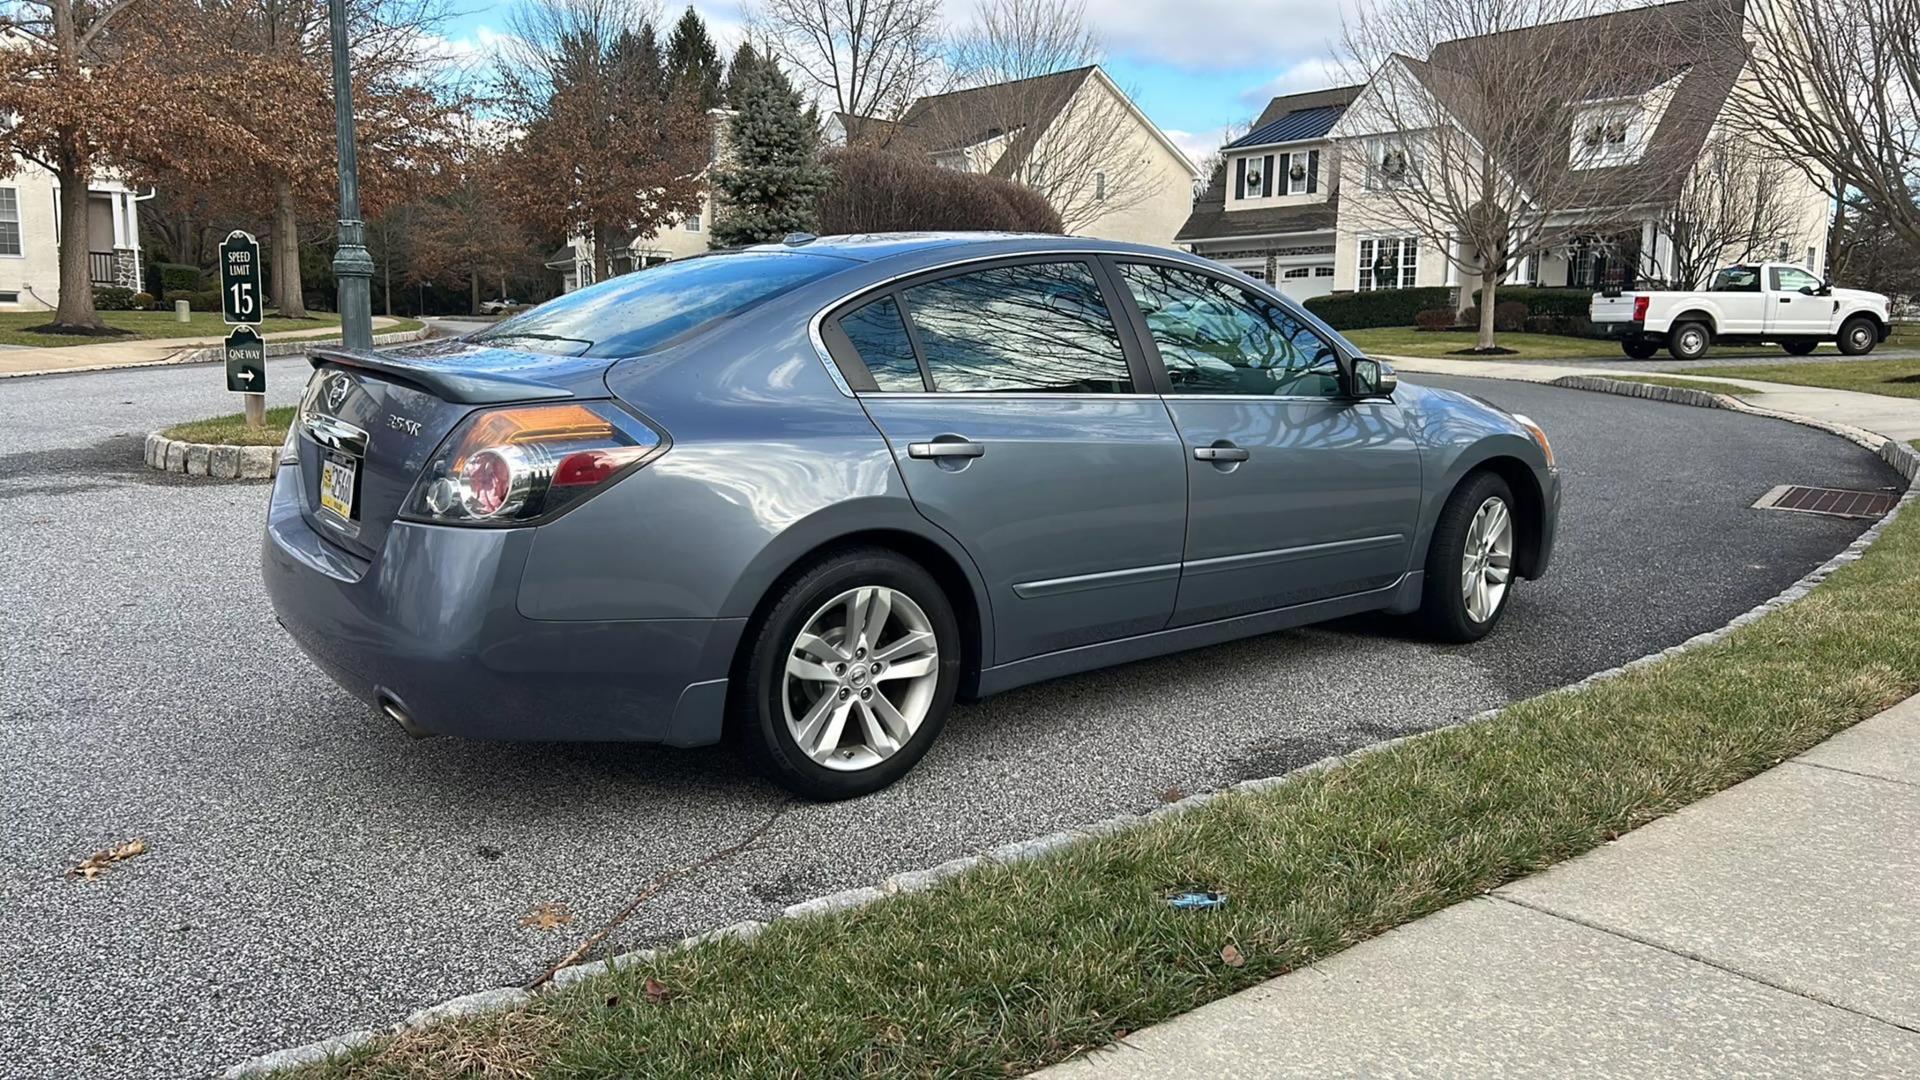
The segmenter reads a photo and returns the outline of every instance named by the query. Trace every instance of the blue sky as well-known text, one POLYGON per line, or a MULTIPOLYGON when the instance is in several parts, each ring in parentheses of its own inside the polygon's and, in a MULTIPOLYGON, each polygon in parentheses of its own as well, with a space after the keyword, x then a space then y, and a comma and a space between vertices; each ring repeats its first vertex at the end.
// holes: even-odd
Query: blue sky
MULTIPOLYGON (((1248 123, 1273 94, 1322 88, 1342 82, 1339 61, 1340 15, 1348 0, 1087 0, 1088 21, 1107 44, 1106 69, 1156 123, 1197 160, 1218 144, 1223 128, 1248 123)), ((457 16, 444 31, 454 49, 484 54, 492 37, 509 32, 509 3, 479 8, 457 16)), ((742 15, 738 0, 699 0, 695 5, 727 51, 739 40, 742 15)), ((974 0, 946 0, 948 20, 964 25, 974 0)), ((663 22, 677 18, 685 0, 663 0, 663 22)))

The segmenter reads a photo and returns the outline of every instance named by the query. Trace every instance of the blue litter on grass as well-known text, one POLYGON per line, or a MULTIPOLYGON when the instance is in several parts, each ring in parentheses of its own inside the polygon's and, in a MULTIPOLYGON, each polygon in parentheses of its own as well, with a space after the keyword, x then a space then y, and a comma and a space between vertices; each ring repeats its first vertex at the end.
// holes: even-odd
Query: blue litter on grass
POLYGON ((1209 910, 1223 907, 1227 901, 1227 895, 1223 892, 1201 891, 1188 891, 1169 896, 1166 903, 1173 908, 1187 910, 1209 910))

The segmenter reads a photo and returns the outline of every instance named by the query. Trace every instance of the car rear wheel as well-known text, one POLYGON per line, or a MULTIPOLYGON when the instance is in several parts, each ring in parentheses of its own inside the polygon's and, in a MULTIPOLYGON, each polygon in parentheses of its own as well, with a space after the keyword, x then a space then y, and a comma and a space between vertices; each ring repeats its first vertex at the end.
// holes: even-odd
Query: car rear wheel
POLYGON ((1797 356, 1804 356, 1809 355, 1817 349, 1819 343, 1817 339, 1793 339, 1781 343, 1784 350, 1789 354, 1797 356))
POLYGON ((1623 339, 1622 344, 1623 352, 1630 358, 1640 360, 1650 359, 1657 353, 1659 346, 1656 340, 1641 337, 1623 339))
POLYGON ((1706 324, 1696 321, 1688 321, 1672 328, 1669 335, 1668 348, 1672 357, 1677 360, 1688 361, 1701 359, 1712 345, 1712 332, 1706 324))
POLYGON ((1878 329, 1873 320, 1863 317, 1855 317, 1842 324, 1838 338, 1838 348, 1841 353, 1851 356, 1865 355, 1873 351, 1879 340, 1878 329))
POLYGON ((735 731, 758 766, 772 780, 809 799, 836 800, 867 794, 889 785, 912 768, 942 729, 957 687, 960 651, 958 623, 942 589, 922 567, 885 548, 859 548, 829 555, 792 577, 752 631, 733 697, 735 731))
POLYGON ((1448 642, 1470 642, 1485 637, 1500 621, 1512 593, 1516 533, 1513 496, 1505 480, 1489 471, 1472 475, 1453 492, 1437 520, 1429 546, 1420 619, 1431 636, 1448 642))

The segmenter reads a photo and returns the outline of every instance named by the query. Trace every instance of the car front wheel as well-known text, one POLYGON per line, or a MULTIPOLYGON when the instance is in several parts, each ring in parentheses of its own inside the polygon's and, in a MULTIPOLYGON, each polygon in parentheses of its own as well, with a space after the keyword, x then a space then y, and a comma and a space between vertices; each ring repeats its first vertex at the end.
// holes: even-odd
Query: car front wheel
POLYGON ((1879 340, 1878 330, 1872 319, 1857 317, 1847 321, 1841 328, 1838 338, 1838 348, 1841 353, 1851 356, 1865 355, 1873 351, 1879 340))
POLYGON ((1437 520, 1429 545, 1420 618, 1431 635, 1441 641, 1470 642, 1484 637, 1499 623, 1512 593, 1516 533, 1513 496, 1505 480, 1491 472, 1476 473, 1453 492, 1437 520))
POLYGON ((732 696, 735 730, 762 771, 777 783, 809 799, 836 800, 868 794, 894 782, 914 766, 940 732, 954 698, 959 672, 960 640, 955 614, 937 582, 916 563, 883 548, 858 548, 828 556, 790 578, 753 631, 732 696))

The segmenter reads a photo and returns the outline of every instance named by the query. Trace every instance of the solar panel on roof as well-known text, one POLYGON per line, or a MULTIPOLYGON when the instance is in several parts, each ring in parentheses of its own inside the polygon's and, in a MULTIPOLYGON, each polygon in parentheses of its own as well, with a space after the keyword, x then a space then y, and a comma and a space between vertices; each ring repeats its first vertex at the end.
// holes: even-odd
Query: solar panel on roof
POLYGON ((1226 145, 1228 149, 1245 146, 1256 146, 1318 138, 1326 135, 1345 111, 1345 106, 1323 106, 1292 111, 1269 123, 1226 145))

